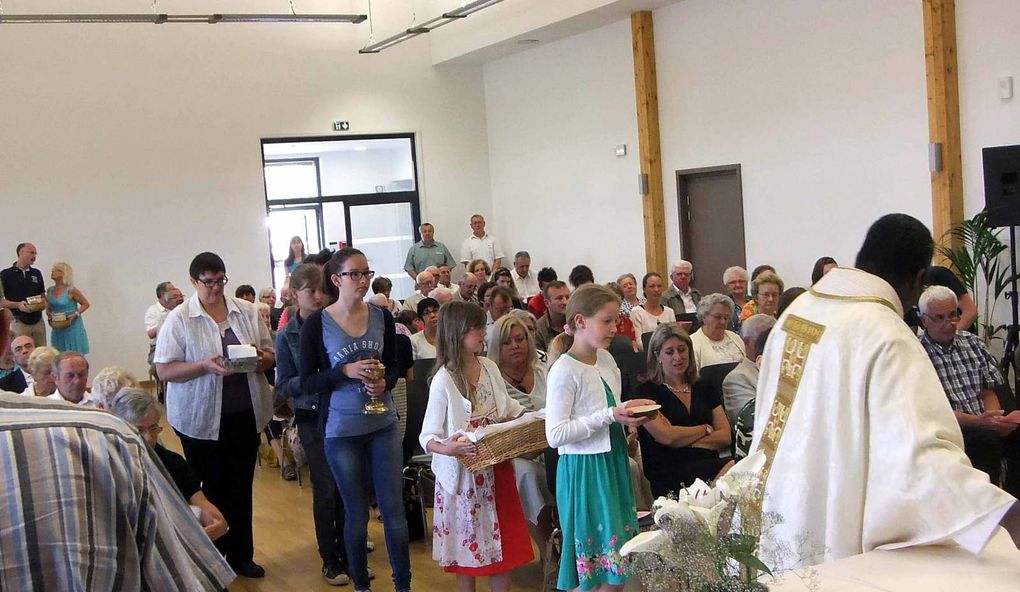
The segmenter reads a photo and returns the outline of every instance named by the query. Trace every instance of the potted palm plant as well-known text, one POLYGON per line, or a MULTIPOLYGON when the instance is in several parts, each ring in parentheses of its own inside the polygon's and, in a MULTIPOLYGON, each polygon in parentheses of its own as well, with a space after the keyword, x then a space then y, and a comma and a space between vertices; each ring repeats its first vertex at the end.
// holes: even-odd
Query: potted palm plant
POLYGON ((1002 340, 1008 326, 1004 324, 994 325, 994 312, 999 299, 1008 288, 1011 278, 1009 264, 999 258, 1008 246, 999 238, 1002 231, 989 226, 986 212, 980 212, 973 217, 954 225, 945 235, 951 239, 938 246, 938 251, 955 268, 957 276, 979 305, 977 324, 979 335, 989 347, 995 339, 1002 340), (958 244, 955 248, 949 245, 958 244))

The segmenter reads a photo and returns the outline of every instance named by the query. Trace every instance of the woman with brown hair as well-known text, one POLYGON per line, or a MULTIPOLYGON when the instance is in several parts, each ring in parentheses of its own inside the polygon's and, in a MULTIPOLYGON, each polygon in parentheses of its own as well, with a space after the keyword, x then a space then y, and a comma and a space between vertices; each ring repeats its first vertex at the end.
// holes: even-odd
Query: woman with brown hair
POLYGON ((647 350, 647 374, 633 397, 652 400, 662 406, 658 416, 639 429, 644 472, 651 485, 652 495, 658 497, 690 485, 695 479, 712 480, 721 475, 730 467, 730 461, 719 457, 719 451, 729 448, 731 441, 730 427, 721 402, 706 382, 699 382, 691 338, 681 328, 671 324, 661 324, 652 334, 647 350))
POLYGON ((347 556, 344 546, 344 505, 326 457, 320 425, 319 394, 301 388, 298 362, 301 358, 300 335, 304 322, 328 302, 328 296, 323 290, 323 271, 320 265, 308 263, 298 266, 290 276, 291 289, 296 305, 286 325, 281 327, 276 337, 277 364, 276 373, 277 395, 291 400, 294 407, 294 421, 308 464, 312 486, 312 501, 313 519, 318 550, 322 563, 322 576, 330 585, 344 585, 350 582, 347 572, 347 556))
POLYGON ((363 252, 353 248, 345 248, 335 252, 326 266, 323 283, 333 303, 308 317, 301 329, 299 370, 302 391, 319 394, 320 429, 324 426, 324 444, 327 458, 345 506, 344 542, 349 562, 349 572, 356 590, 368 590, 370 585, 366 553, 370 495, 373 489, 383 518, 385 539, 394 587, 397 592, 409 591, 411 578, 408 529, 402 497, 402 449, 397 415, 391 391, 401 373, 397 360, 396 332, 393 317, 387 310, 364 301, 374 274, 363 252))

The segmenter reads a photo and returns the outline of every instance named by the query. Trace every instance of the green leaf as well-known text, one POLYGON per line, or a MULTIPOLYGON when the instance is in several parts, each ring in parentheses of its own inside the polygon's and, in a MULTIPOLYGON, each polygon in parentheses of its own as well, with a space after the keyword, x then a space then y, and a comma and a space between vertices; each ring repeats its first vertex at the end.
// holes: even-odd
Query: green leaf
POLYGON ((751 554, 756 548, 758 541, 757 537, 751 535, 741 534, 729 534, 720 537, 720 541, 727 553, 733 556, 738 553, 751 554))
POLYGON ((740 553, 734 555, 732 558, 739 563, 752 570, 757 570, 765 573, 771 576, 772 574, 771 570, 758 558, 752 554, 748 553, 740 553))

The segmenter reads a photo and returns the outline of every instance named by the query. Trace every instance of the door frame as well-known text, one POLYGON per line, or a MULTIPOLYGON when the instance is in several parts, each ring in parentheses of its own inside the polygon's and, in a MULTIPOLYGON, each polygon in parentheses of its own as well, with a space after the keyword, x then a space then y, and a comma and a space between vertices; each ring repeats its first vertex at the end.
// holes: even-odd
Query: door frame
MULTIPOLYGON (((740 164, 724 165, 676 170, 677 188, 677 199, 680 235, 681 255, 685 260, 689 260, 691 254, 690 233, 691 212, 688 191, 688 179, 695 176, 720 176, 734 174, 740 188, 741 210, 743 205, 742 181, 740 164)), ((746 243, 745 245, 744 261, 746 266, 746 243)))

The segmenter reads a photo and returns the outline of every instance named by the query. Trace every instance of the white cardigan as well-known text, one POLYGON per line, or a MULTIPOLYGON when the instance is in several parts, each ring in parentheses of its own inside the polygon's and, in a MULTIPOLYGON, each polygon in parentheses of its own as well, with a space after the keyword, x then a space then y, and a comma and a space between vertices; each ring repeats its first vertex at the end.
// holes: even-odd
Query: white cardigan
POLYGON ((609 452, 611 447, 609 426, 614 422, 613 411, 607 404, 603 380, 608 384, 618 404, 620 403, 621 375, 614 359, 608 351, 599 349, 595 366, 583 363, 568 355, 561 355, 551 368, 548 376, 546 414, 546 436, 550 446, 558 448, 560 454, 595 454, 609 452))
MULTIPOLYGON (((447 368, 439 368, 432 380, 429 393, 429 397, 419 441, 423 449, 427 451, 429 442, 436 440, 443 440, 459 430, 468 431, 471 414, 471 403, 462 395, 447 368)), ((521 404, 509 396, 503 379, 497 365, 486 357, 479 357, 478 359, 492 386, 496 407, 496 417, 501 420, 515 418, 526 411, 521 404)), ((455 492, 462 466, 455 457, 434 453, 432 457, 432 469, 438 482, 446 492, 455 492)))

